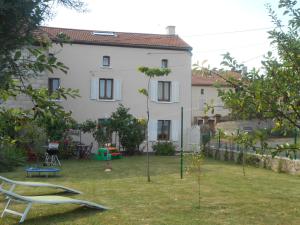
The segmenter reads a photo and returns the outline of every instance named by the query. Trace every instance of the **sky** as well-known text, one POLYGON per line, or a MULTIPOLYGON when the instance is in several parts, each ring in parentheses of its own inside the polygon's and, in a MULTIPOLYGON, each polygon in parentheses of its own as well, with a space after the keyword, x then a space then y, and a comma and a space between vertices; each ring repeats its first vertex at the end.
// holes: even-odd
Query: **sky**
POLYGON ((56 27, 111 31, 142 33, 151 33, 166 34, 165 28, 169 25, 176 26, 176 33, 184 40, 193 47, 193 52, 192 63, 198 62, 201 64, 206 60, 205 66, 215 67, 220 68, 220 63, 222 60, 222 54, 228 52, 240 62, 245 64, 250 69, 253 67, 259 68, 261 66, 260 62, 265 54, 271 49, 269 43, 267 31, 274 27, 269 16, 265 4, 270 3, 276 10, 279 0, 186 0, 182 1, 176 0, 128 0, 124 1, 120 0, 85 0, 88 11, 83 13, 61 7, 54 7, 55 15, 51 20, 45 21, 44 25, 56 27))

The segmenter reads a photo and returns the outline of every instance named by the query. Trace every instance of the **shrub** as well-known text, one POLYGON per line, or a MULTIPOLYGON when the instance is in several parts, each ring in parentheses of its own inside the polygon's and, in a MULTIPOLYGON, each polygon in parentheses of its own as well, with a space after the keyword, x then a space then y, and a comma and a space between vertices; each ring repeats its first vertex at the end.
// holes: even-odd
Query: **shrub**
POLYGON ((154 151, 156 155, 160 155, 169 156, 176 154, 175 153, 176 146, 173 143, 169 142, 158 142, 157 144, 153 145, 153 151, 154 151))
POLYGON ((215 150, 214 159, 219 160, 220 160, 220 150, 218 149, 215 150))
POLYGON ((14 168, 15 167, 24 165, 26 160, 25 153, 24 151, 11 144, 6 144, 8 145, 2 145, 0 148, 0 172, 8 171, 12 171, 14 168))
POLYGON ((259 167, 260 160, 257 155, 246 155, 246 164, 257 167, 259 167))
POLYGON ((65 140, 61 143, 59 145, 59 157, 62 159, 69 159, 73 157, 74 156, 74 152, 76 148, 76 143, 71 140, 65 139, 67 140, 65 140))
POLYGON ((243 154, 244 154, 241 150, 238 154, 237 160, 237 164, 242 164, 243 162, 243 154))
POLYGON ((224 156, 224 161, 229 161, 229 152, 226 150, 225 149, 224 156))

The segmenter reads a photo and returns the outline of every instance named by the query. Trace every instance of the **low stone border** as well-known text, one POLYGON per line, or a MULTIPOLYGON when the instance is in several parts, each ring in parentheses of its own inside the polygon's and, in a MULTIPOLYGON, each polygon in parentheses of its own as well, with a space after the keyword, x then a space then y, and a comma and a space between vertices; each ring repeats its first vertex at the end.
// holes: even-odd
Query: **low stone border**
MULTIPOLYGON (((284 157, 277 157, 272 158, 272 156, 268 155, 263 155, 252 153, 247 152, 245 156, 246 156, 246 163, 252 165, 263 168, 270 169, 273 171, 278 172, 282 172, 295 175, 300 175, 300 160, 294 160, 284 157)), ((217 160, 226 161, 232 161, 238 163, 239 163, 239 159, 241 152, 227 149, 219 149, 210 147, 207 152, 208 156, 213 158, 217 160)))

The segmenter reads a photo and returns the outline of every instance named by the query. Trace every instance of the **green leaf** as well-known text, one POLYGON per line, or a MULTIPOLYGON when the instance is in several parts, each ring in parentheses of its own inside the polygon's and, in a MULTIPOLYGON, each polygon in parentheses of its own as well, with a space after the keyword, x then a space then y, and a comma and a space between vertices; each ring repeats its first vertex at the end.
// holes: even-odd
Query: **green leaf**
POLYGON ((138 89, 138 91, 140 94, 144 94, 143 95, 148 97, 148 91, 146 89, 142 88, 143 89, 138 89))
POLYGON ((14 59, 15 61, 19 60, 21 56, 21 52, 22 51, 18 50, 15 52, 14 59))

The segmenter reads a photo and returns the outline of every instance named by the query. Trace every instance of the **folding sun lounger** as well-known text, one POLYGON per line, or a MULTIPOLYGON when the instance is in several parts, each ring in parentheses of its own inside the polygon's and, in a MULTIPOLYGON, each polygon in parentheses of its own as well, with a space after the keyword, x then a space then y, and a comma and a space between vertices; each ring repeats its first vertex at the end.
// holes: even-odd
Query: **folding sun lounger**
POLYGON ((48 196, 23 196, 10 191, 7 191, 0 188, 0 192, 4 193, 8 198, 8 202, 6 203, 5 208, 2 213, 1 216, 2 218, 6 213, 17 215, 21 217, 20 221, 18 222, 22 223, 25 219, 33 204, 77 204, 96 209, 103 210, 110 209, 106 207, 92 202, 81 200, 60 196, 48 196), (26 208, 23 213, 17 212, 8 208, 10 204, 13 201, 15 201, 27 204, 26 208))
POLYGON ((65 191, 76 194, 80 194, 83 192, 77 191, 77 190, 62 186, 53 184, 46 183, 40 182, 17 181, 5 178, 6 177, 0 176, 0 180, 2 180, 2 184, 0 184, 0 188, 2 188, 3 184, 6 183, 11 184, 11 186, 9 190, 10 191, 12 192, 16 186, 17 185, 25 186, 38 187, 47 187, 51 188, 62 189, 65 191))

